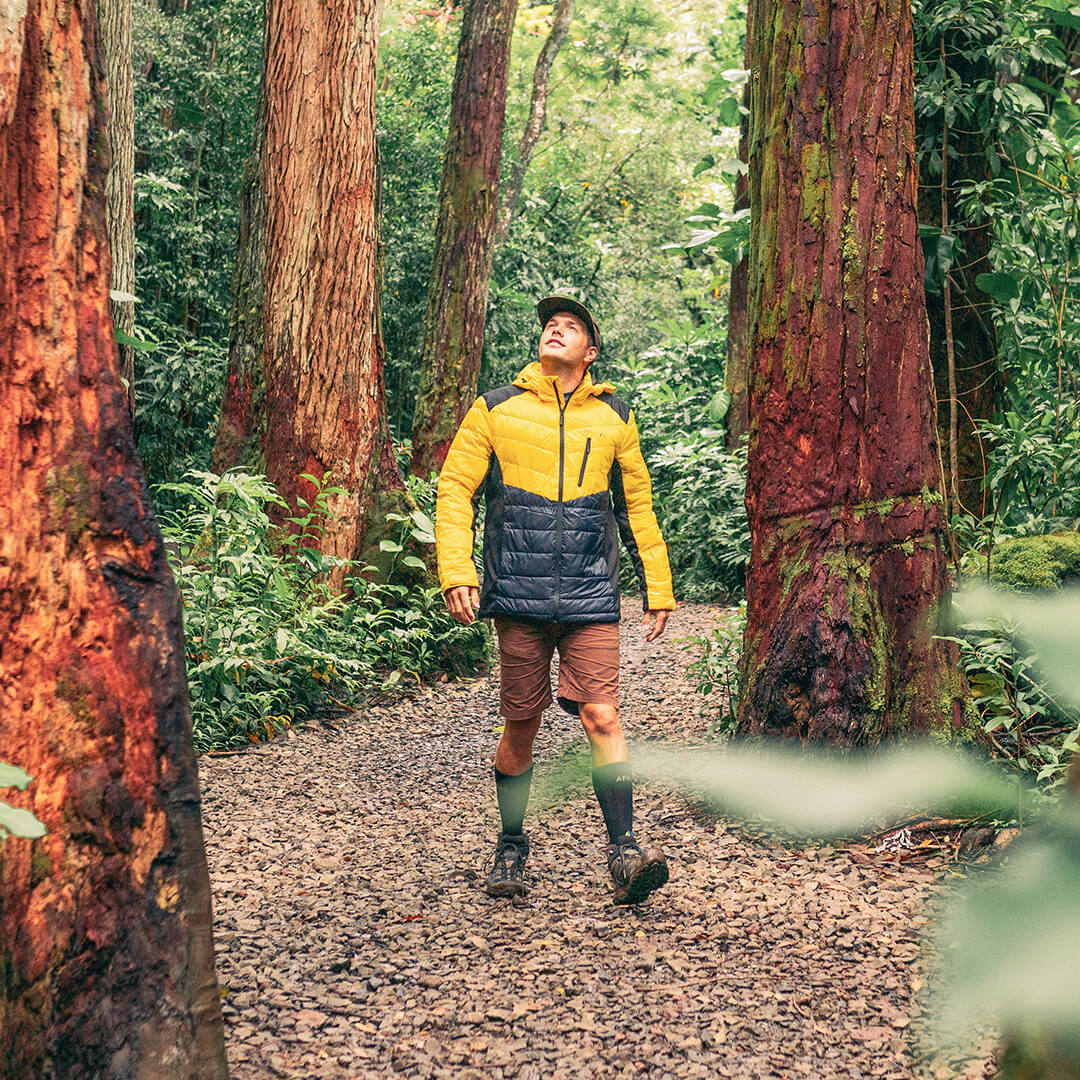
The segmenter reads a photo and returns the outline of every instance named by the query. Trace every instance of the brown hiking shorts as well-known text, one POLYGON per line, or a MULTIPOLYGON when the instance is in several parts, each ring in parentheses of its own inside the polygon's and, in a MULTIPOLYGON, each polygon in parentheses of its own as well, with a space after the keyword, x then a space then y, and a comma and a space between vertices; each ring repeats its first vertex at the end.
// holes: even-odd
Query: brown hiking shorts
POLYGON ((550 667, 555 648, 559 653, 558 700, 563 709, 574 715, 579 715, 578 705, 585 702, 618 705, 619 660, 619 623, 570 624, 560 623, 535 623, 498 616, 495 620, 500 662, 500 713, 507 720, 525 720, 539 715, 552 701, 550 667))

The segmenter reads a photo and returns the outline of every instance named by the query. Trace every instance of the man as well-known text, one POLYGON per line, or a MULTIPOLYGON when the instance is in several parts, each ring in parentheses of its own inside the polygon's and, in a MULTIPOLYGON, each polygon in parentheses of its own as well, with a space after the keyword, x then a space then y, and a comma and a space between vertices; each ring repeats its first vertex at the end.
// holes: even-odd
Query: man
POLYGON ((609 835, 608 866, 615 882, 615 903, 638 903, 669 879, 666 861, 658 849, 641 850, 632 829, 632 780, 627 749, 618 718, 619 617, 617 533, 621 533, 641 583, 648 642, 661 636, 674 603, 666 548, 652 509, 650 479, 640 451, 634 415, 609 383, 594 384, 588 370, 602 344, 596 322, 584 304, 566 296, 550 296, 536 305, 542 329, 537 361, 528 365, 513 383, 478 397, 454 438, 438 482, 436 536, 440 581, 450 613, 462 623, 494 616, 500 659, 500 711, 506 721, 493 764, 502 827, 486 889, 491 896, 522 896, 529 843, 522 829, 532 775, 532 748, 544 709, 551 703, 550 665, 555 647, 560 655, 558 698, 564 710, 579 715, 591 745, 593 783, 609 835), (481 495, 486 499, 483 588, 479 584, 473 557, 475 514, 481 495))

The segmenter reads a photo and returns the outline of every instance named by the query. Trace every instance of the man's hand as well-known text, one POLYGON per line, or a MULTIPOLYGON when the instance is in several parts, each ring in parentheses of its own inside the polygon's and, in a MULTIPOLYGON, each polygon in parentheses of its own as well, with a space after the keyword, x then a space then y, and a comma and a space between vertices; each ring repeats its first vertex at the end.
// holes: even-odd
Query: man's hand
POLYGON ((476 620, 475 610, 480 607, 480 596, 478 587, 459 586, 447 590, 444 595, 449 612, 455 620, 468 625, 476 620))
POLYGON ((671 612, 666 609, 660 609, 646 611, 643 618, 643 624, 648 630, 646 637, 646 642, 652 642, 662 635, 671 612))

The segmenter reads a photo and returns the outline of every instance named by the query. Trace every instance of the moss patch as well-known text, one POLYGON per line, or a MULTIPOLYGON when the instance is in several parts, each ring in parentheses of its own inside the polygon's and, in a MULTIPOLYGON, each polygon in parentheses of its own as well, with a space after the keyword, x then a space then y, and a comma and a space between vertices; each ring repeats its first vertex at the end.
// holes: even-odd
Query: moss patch
POLYGON ((1016 589, 1047 590, 1058 589, 1072 580, 1080 580, 1080 532, 1059 532, 1042 536, 1023 537, 1006 540, 994 547, 990 561, 990 577, 994 584, 1016 589))

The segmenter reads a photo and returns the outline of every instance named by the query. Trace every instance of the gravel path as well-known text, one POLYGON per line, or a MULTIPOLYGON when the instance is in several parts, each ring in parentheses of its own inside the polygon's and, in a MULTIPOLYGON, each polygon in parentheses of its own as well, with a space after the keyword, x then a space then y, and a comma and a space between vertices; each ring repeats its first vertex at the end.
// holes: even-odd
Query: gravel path
MULTIPOLYGON (((215 907, 215 931, 233 1080, 385 1077, 389 1076, 540 1080, 568 1077, 982 1077, 984 1062, 928 1062, 916 1047, 922 974, 918 943, 927 900, 939 891, 937 864, 898 863, 864 845, 788 847, 748 839, 730 826, 703 819, 678 792, 637 786, 635 831, 665 848, 672 882, 638 909, 611 906, 599 808, 585 790, 557 809, 529 819, 531 892, 523 902, 491 901, 481 888, 497 828, 490 761, 497 738, 497 681, 490 678, 418 690, 412 698, 352 718, 336 730, 306 730, 240 755, 202 758, 203 807, 215 907)), ((703 729, 678 637, 703 632, 725 616, 722 608, 688 605, 678 611, 664 639, 646 646, 632 606, 623 622, 623 718, 631 738, 702 739, 703 729)), ((551 758, 584 741, 578 721, 552 708, 537 743, 537 778, 551 758)))

